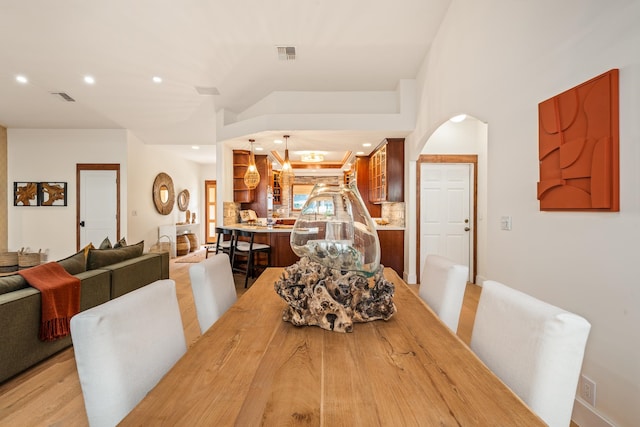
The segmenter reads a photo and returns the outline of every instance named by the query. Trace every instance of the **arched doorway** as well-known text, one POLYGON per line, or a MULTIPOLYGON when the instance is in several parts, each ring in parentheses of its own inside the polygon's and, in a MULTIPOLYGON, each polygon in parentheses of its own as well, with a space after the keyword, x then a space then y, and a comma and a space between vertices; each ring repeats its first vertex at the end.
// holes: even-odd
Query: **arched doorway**
POLYGON ((449 121, 442 124, 431 136, 423 148, 417 162, 416 175, 416 205, 418 212, 416 218, 417 239, 416 244, 416 271, 419 282, 427 253, 435 253, 469 266, 469 281, 474 283, 478 270, 479 260, 485 259, 482 250, 486 236, 486 226, 483 220, 486 207, 486 168, 487 124, 468 116, 464 121, 456 123, 449 121))

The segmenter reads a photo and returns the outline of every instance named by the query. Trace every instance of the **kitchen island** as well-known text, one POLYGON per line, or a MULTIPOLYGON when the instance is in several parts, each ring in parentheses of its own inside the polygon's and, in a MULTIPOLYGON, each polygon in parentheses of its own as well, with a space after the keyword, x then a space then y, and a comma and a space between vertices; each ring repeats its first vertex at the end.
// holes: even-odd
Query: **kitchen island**
MULTIPOLYGON (((226 229, 236 229, 252 231, 256 232, 255 242, 267 244, 271 246, 271 266, 276 267, 283 267, 291 265, 298 261, 299 257, 292 250, 290 244, 290 235, 294 225, 274 225, 272 229, 265 226, 241 224, 234 224, 220 227, 226 229)), ((404 227, 388 225, 377 225, 377 229, 381 250, 381 257, 380 262, 386 267, 390 267, 395 270, 398 275, 402 276, 404 267, 404 227)))
POLYGON ((219 227, 224 229, 249 231, 255 233, 254 243, 261 243, 271 245, 271 267, 285 267, 293 264, 300 259, 292 250, 290 244, 290 236, 293 226, 291 225, 276 225, 269 229, 267 226, 240 224, 233 224, 219 227))

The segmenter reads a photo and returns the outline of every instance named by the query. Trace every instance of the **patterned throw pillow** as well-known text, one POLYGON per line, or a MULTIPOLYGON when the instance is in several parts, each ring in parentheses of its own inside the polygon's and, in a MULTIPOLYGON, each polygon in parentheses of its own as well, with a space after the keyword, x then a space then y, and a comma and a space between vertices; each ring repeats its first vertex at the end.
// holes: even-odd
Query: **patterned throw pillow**
POLYGON ((118 242, 113 245, 113 248, 118 248, 127 246, 127 243, 125 238, 123 236, 118 242))
POLYGON ((99 247, 98 249, 111 249, 112 247, 112 245, 108 237, 106 237, 102 242, 99 247))
POLYGON ((144 247, 144 241, 138 242, 140 243, 119 248, 105 249, 93 249, 89 250, 89 255, 87 261, 87 270, 91 270, 114 264, 123 261, 140 256, 142 255, 144 247))

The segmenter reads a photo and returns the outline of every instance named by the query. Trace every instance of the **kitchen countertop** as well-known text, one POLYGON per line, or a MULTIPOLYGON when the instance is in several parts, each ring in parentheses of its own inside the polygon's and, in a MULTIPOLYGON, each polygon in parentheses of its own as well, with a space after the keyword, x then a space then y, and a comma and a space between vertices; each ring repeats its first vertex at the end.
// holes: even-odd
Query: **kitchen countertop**
MULTIPOLYGON (((273 228, 268 228, 267 226, 255 225, 255 226, 244 224, 235 224, 223 226, 220 228, 233 229, 253 230, 262 233, 272 233, 291 232, 293 228, 293 225, 274 225, 273 228)), ((391 225, 380 225, 376 224, 376 229, 380 231, 405 230, 405 227, 401 226, 391 225)))
POLYGON ((382 231, 389 230, 387 231, 396 230, 405 230, 405 227, 403 226, 389 225, 380 225, 376 224, 376 229, 380 231, 382 231))
POLYGON ((236 229, 253 231, 261 233, 289 233, 293 230, 293 225, 274 225, 273 228, 269 228, 266 226, 257 225, 237 224, 222 226, 220 228, 227 229, 236 229))

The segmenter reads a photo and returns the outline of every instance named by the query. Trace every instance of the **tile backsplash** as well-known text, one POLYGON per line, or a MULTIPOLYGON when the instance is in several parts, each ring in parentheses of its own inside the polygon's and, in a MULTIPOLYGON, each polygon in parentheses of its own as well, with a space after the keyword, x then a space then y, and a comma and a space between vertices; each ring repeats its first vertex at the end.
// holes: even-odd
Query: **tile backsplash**
POLYGON ((404 227, 405 225, 405 202, 387 202, 382 204, 381 209, 381 218, 388 220, 390 225, 404 227))
POLYGON ((223 202, 223 224, 224 226, 236 224, 236 223, 240 222, 240 204, 232 202, 223 202))

